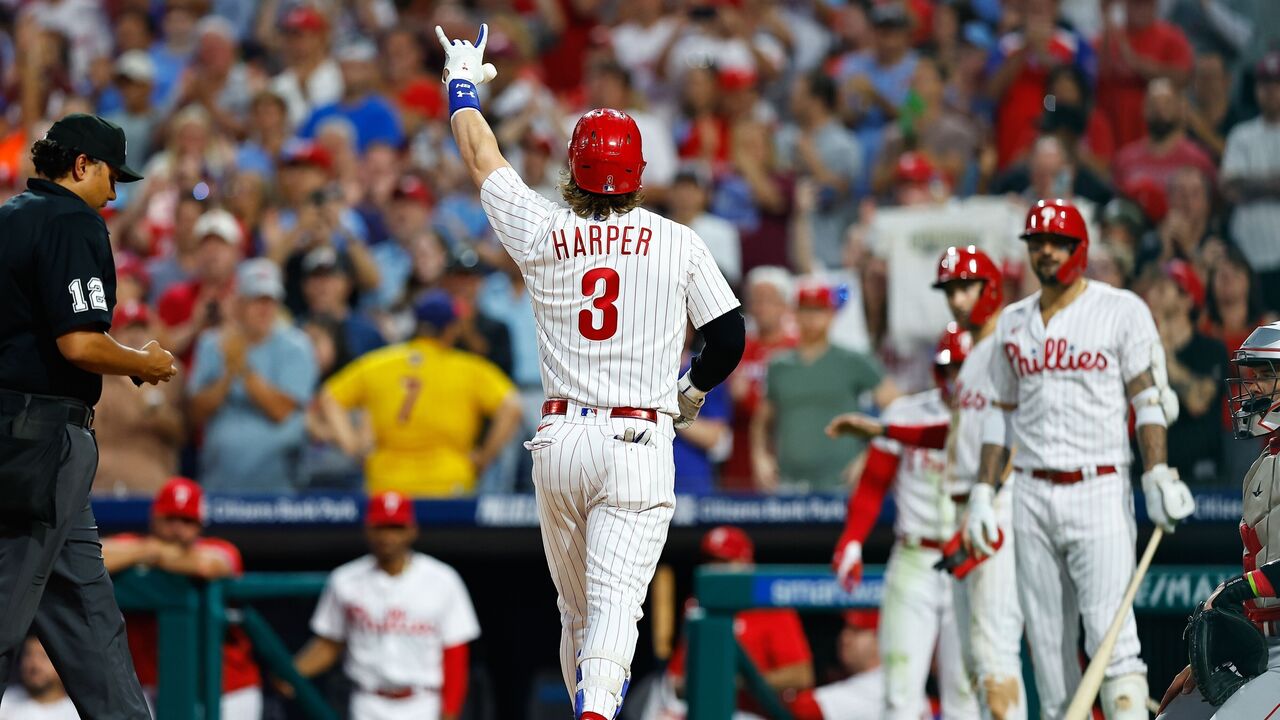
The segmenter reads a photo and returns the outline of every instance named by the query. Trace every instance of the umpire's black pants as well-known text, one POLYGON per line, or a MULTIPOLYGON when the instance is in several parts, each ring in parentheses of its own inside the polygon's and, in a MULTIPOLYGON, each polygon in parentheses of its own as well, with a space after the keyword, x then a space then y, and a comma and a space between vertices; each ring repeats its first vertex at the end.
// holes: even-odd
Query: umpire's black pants
POLYGON ((0 525, 0 694, 27 633, 34 626, 80 716, 89 720, 150 720, 150 715, 128 649, 123 618, 114 596, 113 585, 103 563, 98 529, 88 499, 98 460, 97 442, 91 430, 66 424, 67 441, 57 479, 56 500, 58 511, 54 528, 37 522, 22 526, 0 525))

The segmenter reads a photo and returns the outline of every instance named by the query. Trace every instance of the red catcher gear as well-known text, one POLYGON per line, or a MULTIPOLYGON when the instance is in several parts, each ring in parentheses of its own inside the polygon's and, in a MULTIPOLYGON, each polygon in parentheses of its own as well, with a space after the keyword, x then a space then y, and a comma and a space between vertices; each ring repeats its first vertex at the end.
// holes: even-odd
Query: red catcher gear
POLYGON ((983 290, 970 312, 969 325, 975 328, 982 326, 1003 304, 1003 279, 1000 269, 988 255, 974 246, 970 245, 963 247, 950 247, 944 252, 939 260, 934 289, 944 289, 947 282, 955 280, 980 280, 984 282, 983 290))
POLYGON ((576 124, 568 149, 571 174, 576 184, 588 192, 611 195, 635 192, 642 188, 641 176, 646 164, 643 158, 641 136, 635 121, 625 113, 611 109, 595 109, 583 115, 576 124))
POLYGON ((733 526, 718 526, 707 532, 702 539, 701 548, 703 556, 722 562, 752 562, 754 555, 754 546, 748 535, 740 528, 733 526))
POLYGON ((192 480, 182 477, 173 477, 159 490, 153 501, 151 511, 153 517, 179 517, 205 524, 207 515, 202 488, 192 480))
POLYGON ((1068 201, 1061 199, 1045 200, 1041 199, 1028 211, 1021 239, 1026 240, 1038 235, 1052 235, 1076 241, 1075 247, 1067 260, 1056 273, 1057 280, 1063 285, 1069 285, 1080 277, 1086 269, 1089 241, 1087 225, 1078 209, 1068 201))
POLYGON ((935 355, 933 368, 936 386, 941 390, 944 400, 949 403, 953 395, 952 384, 947 382, 944 371, 946 367, 960 365, 968 355, 972 345, 971 335, 967 330, 961 329, 957 323, 951 322, 947 326, 938 342, 935 355))

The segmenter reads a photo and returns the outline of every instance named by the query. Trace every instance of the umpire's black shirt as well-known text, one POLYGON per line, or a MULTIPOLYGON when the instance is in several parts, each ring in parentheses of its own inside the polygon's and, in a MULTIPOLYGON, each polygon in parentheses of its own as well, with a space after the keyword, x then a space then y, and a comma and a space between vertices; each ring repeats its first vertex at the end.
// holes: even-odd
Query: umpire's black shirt
POLYGON ((72 192, 48 180, 29 179, 27 191, 0 205, 0 388, 23 392, 74 398, 92 406, 99 400, 102 386, 101 375, 75 367, 62 356, 55 339, 75 329, 106 331, 110 328, 116 288, 115 268, 107 228, 100 214, 72 192))

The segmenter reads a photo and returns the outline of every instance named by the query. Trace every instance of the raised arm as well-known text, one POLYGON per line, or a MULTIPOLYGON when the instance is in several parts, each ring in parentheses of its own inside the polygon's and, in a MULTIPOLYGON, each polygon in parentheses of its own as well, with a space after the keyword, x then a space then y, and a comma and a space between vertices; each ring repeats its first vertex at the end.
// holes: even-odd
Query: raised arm
POLYGON ((497 72, 492 64, 483 63, 483 53, 487 43, 487 24, 482 24, 475 44, 465 40, 449 40, 440 26, 436 26, 436 35, 445 51, 446 59, 442 80, 446 82, 452 131, 462 160, 477 187, 481 187, 491 173, 510 164, 501 154, 496 137, 480 111, 479 96, 476 86, 493 79, 497 72))

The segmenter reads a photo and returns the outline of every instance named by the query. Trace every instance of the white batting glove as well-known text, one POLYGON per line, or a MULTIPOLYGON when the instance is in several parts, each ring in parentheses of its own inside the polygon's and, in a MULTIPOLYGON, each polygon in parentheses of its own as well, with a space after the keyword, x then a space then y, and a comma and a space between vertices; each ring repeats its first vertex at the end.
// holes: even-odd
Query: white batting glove
POLYGON ((440 26, 436 25, 436 35, 445 51, 446 59, 441 81, 446 84, 451 80, 467 80, 478 86, 495 78, 497 73, 493 64, 483 62, 483 53, 487 44, 488 31, 487 25, 482 23, 476 42, 465 40, 449 40, 440 26))
POLYGON ((1170 387, 1168 378, 1166 353, 1163 344, 1157 340, 1152 343, 1152 355, 1151 370, 1154 382, 1160 393, 1160 403, 1168 425, 1172 425, 1179 417, 1180 409, 1179 401, 1176 392, 1170 387))
POLYGON ((851 592, 860 582, 863 569, 861 543, 855 540, 842 538, 836 549, 833 559, 833 567, 839 584, 847 592, 851 592))
POLYGON ((994 543, 998 542, 1000 532, 993 507, 994 487, 984 482, 977 482, 970 491, 967 506, 967 517, 964 531, 966 540, 975 552, 984 556, 989 556, 995 553, 994 543))
POLYGON ((1178 522, 1190 516, 1195 511, 1195 501, 1188 487, 1180 478, 1177 471, 1162 463, 1153 467, 1142 475, 1142 483, 1148 514, 1152 522, 1170 533, 1174 532, 1178 522))
POLYGON ((689 427, 696 419, 705 400, 706 392, 698 389, 692 384, 687 371, 678 381, 678 401, 679 415, 674 422, 674 428, 683 429, 689 427))

